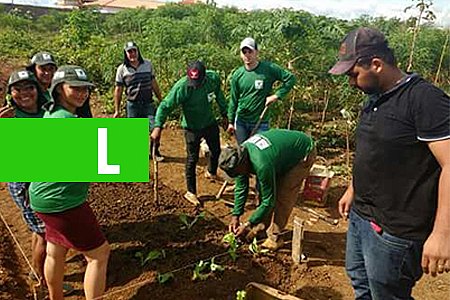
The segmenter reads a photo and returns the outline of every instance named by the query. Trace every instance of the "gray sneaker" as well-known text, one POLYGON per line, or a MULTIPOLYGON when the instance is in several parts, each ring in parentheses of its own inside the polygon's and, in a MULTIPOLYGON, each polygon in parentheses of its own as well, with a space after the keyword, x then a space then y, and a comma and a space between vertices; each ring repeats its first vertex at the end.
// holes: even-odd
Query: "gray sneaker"
POLYGON ((201 204, 196 195, 195 194, 188 191, 184 194, 184 198, 194 205, 196 206, 200 206, 201 204))

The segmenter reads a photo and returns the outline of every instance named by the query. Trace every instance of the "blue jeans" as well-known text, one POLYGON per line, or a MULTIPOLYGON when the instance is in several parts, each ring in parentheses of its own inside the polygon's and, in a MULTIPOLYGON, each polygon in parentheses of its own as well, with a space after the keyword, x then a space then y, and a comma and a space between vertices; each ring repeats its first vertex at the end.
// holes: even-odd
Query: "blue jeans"
POLYGON ((154 127, 156 108, 153 102, 145 101, 127 101, 126 107, 127 117, 130 118, 148 118, 149 120, 149 126, 150 132, 154 127))
MULTIPOLYGON (((257 123, 249 122, 245 122, 238 119, 236 119, 235 124, 235 132, 237 141, 239 145, 249 138, 251 133, 255 127, 257 123)), ((269 124, 266 120, 266 122, 262 122, 256 132, 258 133, 261 132, 269 130, 269 124)))
POLYGON ((360 216, 354 210, 350 210, 349 225, 347 235, 346 258, 346 271, 351 280, 355 293, 355 299, 393 300, 408 299, 413 299, 411 296, 412 289, 418 279, 422 276, 421 261, 423 242, 408 240, 394 236, 383 231, 379 233, 373 229, 371 223, 360 216))
MULTIPOLYGON (((145 101, 127 101, 126 110, 128 118, 147 118, 149 121, 149 130, 150 132, 154 129, 155 120, 156 108, 153 102, 145 101)), ((160 145, 159 140, 155 144, 156 156, 161 156, 159 149, 160 145)), ((152 156, 152 151, 154 146, 151 140, 150 147, 150 156, 152 156)))
MULTIPOLYGON (((238 144, 240 145, 246 140, 249 138, 256 125, 256 123, 250 122, 245 122, 240 120, 236 118, 234 126, 235 126, 235 133, 238 144)), ((266 120, 266 122, 261 122, 256 132, 257 133, 263 132, 269 130, 269 124, 266 120)), ((259 188, 260 190, 260 185, 258 180, 256 180, 256 190, 259 196, 260 193, 259 188)))

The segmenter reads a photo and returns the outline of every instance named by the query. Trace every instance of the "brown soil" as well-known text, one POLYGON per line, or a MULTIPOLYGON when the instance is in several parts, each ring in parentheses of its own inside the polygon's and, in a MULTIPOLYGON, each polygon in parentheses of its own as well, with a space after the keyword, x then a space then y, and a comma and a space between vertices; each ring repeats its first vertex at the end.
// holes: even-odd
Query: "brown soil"
MULTIPOLYGON (((167 160, 159 164, 159 203, 154 202, 152 183, 92 183, 89 200, 112 248, 108 271, 106 299, 155 299, 160 300, 235 299, 236 291, 243 290, 248 283, 253 281, 266 284, 303 299, 353 299, 353 293, 344 269, 346 223, 341 221, 338 226, 331 226, 310 216, 297 207, 292 214, 306 219, 304 252, 308 255, 309 262, 299 265, 292 264, 290 239, 292 227, 289 223, 285 236, 286 243, 283 248, 275 254, 256 257, 250 254, 246 246, 241 247, 237 261, 233 262, 226 253, 226 246, 220 241, 227 230, 230 209, 214 197, 222 182, 210 182, 203 177, 206 161, 201 159, 197 171, 199 193, 204 204, 205 219, 201 219, 189 230, 183 229, 179 216, 185 213, 191 221, 199 212, 180 196, 185 191, 184 172, 184 160, 185 154, 182 130, 170 129, 163 132, 161 151, 167 160), (215 261, 226 268, 223 272, 213 274, 204 281, 191 281, 194 265, 201 260, 207 260, 219 254, 215 261), (164 250, 166 257, 149 262, 143 266, 136 254, 146 255, 152 250, 164 250), (174 271, 174 279, 164 284, 158 284, 157 275, 174 271)), ((28 267, 2 222, 0 226, 0 299, 33 299, 27 281, 28 267)), ((4 184, 0 184, 0 210, 29 257, 30 235, 22 221, 18 210, 10 199, 4 184)), ((414 290, 415 299, 450 299, 450 273, 436 278, 424 276, 414 290)), ((70 252, 67 259, 65 280, 73 285, 76 290, 68 299, 83 299, 82 281, 86 263, 80 253, 70 252)), ((332 217, 337 218, 336 204, 345 187, 344 179, 336 178, 325 208, 313 208, 332 217)), ((230 199, 233 195, 227 194, 223 197, 230 199)), ((252 212, 249 206, 246 216, 252 212)))

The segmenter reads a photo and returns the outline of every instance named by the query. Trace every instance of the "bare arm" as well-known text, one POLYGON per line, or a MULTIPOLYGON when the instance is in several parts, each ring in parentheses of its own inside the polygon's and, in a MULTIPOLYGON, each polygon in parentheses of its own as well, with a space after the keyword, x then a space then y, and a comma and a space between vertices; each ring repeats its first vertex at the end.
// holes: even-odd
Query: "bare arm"
POLYGON ((122 86, 118 86, 116 85, 114 92, 114 105, 115 109, 114 118, 120 117, 120 105, 122 96, 123 88, 122 86))
POLYGON ((427 144, 441 167, 441 172, 439 180, 437 209, 433 228, 432 232, 425 242, 422 257, 422 267, 425 273, 429 273, 433 276, 444 271, 450 271, 450 244, 449 240, 450 234, 450 139, 446 139, 446 140, 431 142, 427 144))
POLYGON ((158 82, 157 81, 154 77, 152 80, 152 89, 157 98, 158 98, 159 102, 161 102, 163 98, 162 97, 158 82))
POLYGON ((348 214, 350 210, 354 197, 353 181, 352 179, 347 189, 344 194, 339 201, 338 206, 339 212, 341 216, 345 219, 349 218, 348 217, 348 214))

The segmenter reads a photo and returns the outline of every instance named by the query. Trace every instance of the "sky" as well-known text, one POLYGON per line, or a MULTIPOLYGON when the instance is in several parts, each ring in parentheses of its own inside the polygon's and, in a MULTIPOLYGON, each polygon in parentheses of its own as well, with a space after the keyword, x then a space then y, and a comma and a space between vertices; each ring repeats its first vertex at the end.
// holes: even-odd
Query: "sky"
MULTIPOLYGON (((345 19, 349 19, 356 18, 364 14, 376 17, 380 16, 385 17, 396 17, 402 19, 406 19, 412 14, 417 14, 417 10, 411 10, 407 13, 404 13, 404 8, 418 2, 411 0, 317 0, 313 1, 309 0, 214 0, 220 6, 234 6, 243 9, 251 10, 256 9, 290 8, 298 10, 304 10, 317 15, 323 15, 345 19)), ((450 28, 450 0, 433 0, 432 9, 437 18, 434 23, 438 26, 450 28)), ((10 3, 13 1, 18 4, 30 4, 40 6, 53 6, 57 0, 0 0, 0 3, 10 3)), ((177 0, 157 0, 163 2, 177 2, 177 0)))

